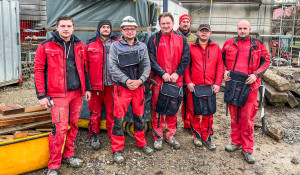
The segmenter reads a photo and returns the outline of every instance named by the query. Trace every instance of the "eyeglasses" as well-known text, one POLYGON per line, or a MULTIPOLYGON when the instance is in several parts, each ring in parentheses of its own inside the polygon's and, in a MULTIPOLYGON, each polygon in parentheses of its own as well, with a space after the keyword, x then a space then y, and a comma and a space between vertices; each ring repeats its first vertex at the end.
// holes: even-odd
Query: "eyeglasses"
POLYGON ((122 29, 123 31, 127 32, 131 31, 129 32, 132 32, 136 31, 136 28, 125 28, 127 29, 122 29))
POLYGON ((205 30, 201 29, 203 30, 198 30, 202 33, 210 33, 210 31, 209 30, 205 30))

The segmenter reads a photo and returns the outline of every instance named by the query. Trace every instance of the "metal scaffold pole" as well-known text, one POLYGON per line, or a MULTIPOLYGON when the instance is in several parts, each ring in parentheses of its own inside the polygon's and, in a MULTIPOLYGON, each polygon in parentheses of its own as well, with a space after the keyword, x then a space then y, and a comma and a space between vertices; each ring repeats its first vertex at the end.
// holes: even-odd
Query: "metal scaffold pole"
POLYGON ((210 3, 210 10, 209 21, 209 25, 211 25, 211 16, 212 10, 213 0, 211 0, 210 3))

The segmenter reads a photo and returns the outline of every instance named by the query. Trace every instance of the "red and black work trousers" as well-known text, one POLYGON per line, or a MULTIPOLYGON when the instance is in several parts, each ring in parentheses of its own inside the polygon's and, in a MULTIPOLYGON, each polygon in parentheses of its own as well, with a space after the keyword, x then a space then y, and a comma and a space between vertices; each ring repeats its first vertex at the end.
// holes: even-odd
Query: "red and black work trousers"
POLYGON ((113 86, 105 86, 103 91, 97 91, 92 90, 91 93, 91 98, 88 104, 89 110, 92 112, 91 117, 89 121, 89 135, 92 136, 94 132, 95 133, 99 133, 100 131, 100 118, 102 111, 102 106, 103 102, 105 106, 106 118, 106 127, 109 137, 111 137, 112 128, 113 124, 113 86))
MULTIPOLYGON (((177 128, 177 120, 178 110, 175 116, 169 116, 163 115, 158 113, 154 111, 152 118, 152 129, 154 140, 162 140, 163 138, 163 133, 164 125, 166 124, 167 127, 165 131, 166 139, 169 140, 175 135, 177 128)), ((162 84, 160 83, 161 84, 153 85, 153 87, 152 104, 153 108, 155 108, 158 98, 158 97, 161 87, 162 84)))
POLYGON ((60 167, 62 158, 68 158, 74 156, 74 142, 76 138, 78 131, 78 126, 77 124, 81 113, 83 97, 82 94, 81 89, 74 91, 66 91, 66 97, 52 97, 51 113, 52 117, 53 129, 49 136, 49 145, 50 159, 48 165, 48 169, 59 169, 60 167), (70 130, 67 129, 70 124, 70 130), (64 144, 64 149, 63 147, 64 144))
POLYGON ((121 87, 123 86, 114 85, 113 91, 114 103, 114 121, 111 138, 111 148, 112 152, 122 151, 124 147, 125 141, 123 126, 124 117, 127 112, 130 103, 132 104, 133 112, 134 130, 134 134, 136 141, 136 145, 139 147, 143 147, 147 145, 147 143, 145 139, 144 124, 143 116, 144 112, 144 106, 145 100, 144 93, 146 87, 142 86, 134 90, 131 90, 127 88, 121 87))
POLYGON ((242 149, 244 152, 253 153, 254 139, 254 120, 256 113, 257 115, 258 107, 257 97, 258 93, 258 89, 254 90, 250 90, 248 98, 246 103, 245 106, 239 108, 239 116, 237 117, 238 112, 238 107, 230 105, 228 105, 231 117, 231 143, 235 145, 242 146, 242 149))
POLYGON ((181 110, 182 118, 182 120, 184 124, 184 128, 190 128, 190 119, 193 115, 190 113, 192 112, 190 108, 188 106, 188 102, 187 97, 188 89, 186 87, 186 84, 184 87, 186 88, 182 89, 184 90, 183 92, 185 93, 183 98, 181 110))
POLYGON ((213 115, 203 115, 201 120, 201 115, 194 115, 194 110, 193 101, 192 92, 188 91, 187 93, 188 107, 190 109, 191 115, 190 121, 191 125, 191 130, 195 138, 205 140, 203 141, 207 141, 213 133, 213 127, 212 129, 213 121, 213 115))

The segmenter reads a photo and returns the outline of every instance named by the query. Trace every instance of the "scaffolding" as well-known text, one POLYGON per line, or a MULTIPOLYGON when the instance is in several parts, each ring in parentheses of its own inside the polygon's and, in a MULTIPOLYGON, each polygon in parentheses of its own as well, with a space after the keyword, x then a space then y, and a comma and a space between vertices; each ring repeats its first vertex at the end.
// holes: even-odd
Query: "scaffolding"
MULTIPOLYGON (((253 23, 250 25, 256 27, 256 32, 252 32, 249 34, 256 37, 265 38, 269 38, 270 42, 275 39, 279 40, 279 42, 281 38, 290 37, 290 56, 288 60, 289 65, 291 68, 293 54, 293 50, 298 49, 299 53, 293 55, 296 56, 300 55, 300 42, 298 46, 294 45, 295 41, 300 39, 300 20, 297 16, 297 10, 300 10, 298 2, 268 2, 261 0, 208 0, 177 0, 181 3, 186 4, 194 3, 201 4, 201 7, 189 13, 191 15, 209 6, 209 17, 197 17, 200 18, 206 18, 210 25, 219 26, 236 26, 236 23, 212 23, 212 19, 221 19, 240 20, 244 19, 249 20, 255 20, 256 22, 254 25, 253 23), (253 18, 225 17, 216 17, 212 16, 212 12, 214 4, 257 4, 258 8, 257 14, 257 18, 253 18), (279 19, 268 18, 266 17, 267 7, 272 6, 272 12, 277 8, 281 8, 281 14, 279 19), (290 18, 286 18, 286 9, 293 7, 293 14, 290 18), (262 33, 264 27, 269 27, 273 30, 268 33, 262 33), (265 23, 266 19, 267 20, 271 21, 270 25, 265 23), (299 31, 299 34, 294 32, 299 31)), ((213 34, 234 35, 236 34, 236 31, 213 31, 213 34)), ((278 50, 278 56, 280 55, 278 50)))

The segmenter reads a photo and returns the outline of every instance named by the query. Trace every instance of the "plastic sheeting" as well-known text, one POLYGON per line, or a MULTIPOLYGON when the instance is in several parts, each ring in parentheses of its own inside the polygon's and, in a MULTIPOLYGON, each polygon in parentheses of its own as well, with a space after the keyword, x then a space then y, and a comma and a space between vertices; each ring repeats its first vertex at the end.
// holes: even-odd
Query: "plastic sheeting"
MULTIPOLYGON (((158 6, 154 2, 145 0, 137 0, 135 3, 131 0, 65 0, 58 0, 60 1, 47 0, 46 6, 47 14, 47 23, 48 27, 55 27, 57 18, 61 15, 65 14, 72 17, 74 21, 75 27, 97 27, 99 21, 105 19, 110 20, 113 28, 119 28, 121 24, 122 19, 126 16, 131 16, 135 18, 139 27, 149 27, 156 26, 157 16, 157 10, 158 6)), ((89 39, 95 36, 95 33, 92 31, 76 31, 75 29, 74 34, 81 40, 85 43, 89 39)), ((137 37, 142 41, 147 41, 151 35, 151 31, 144 31, 142 32, 137 32, 137 37)), ((120 32, 113 32, 118 36, 120 36, 120 32)), ((51 37, 49 30, 46 37, 51 37)))

